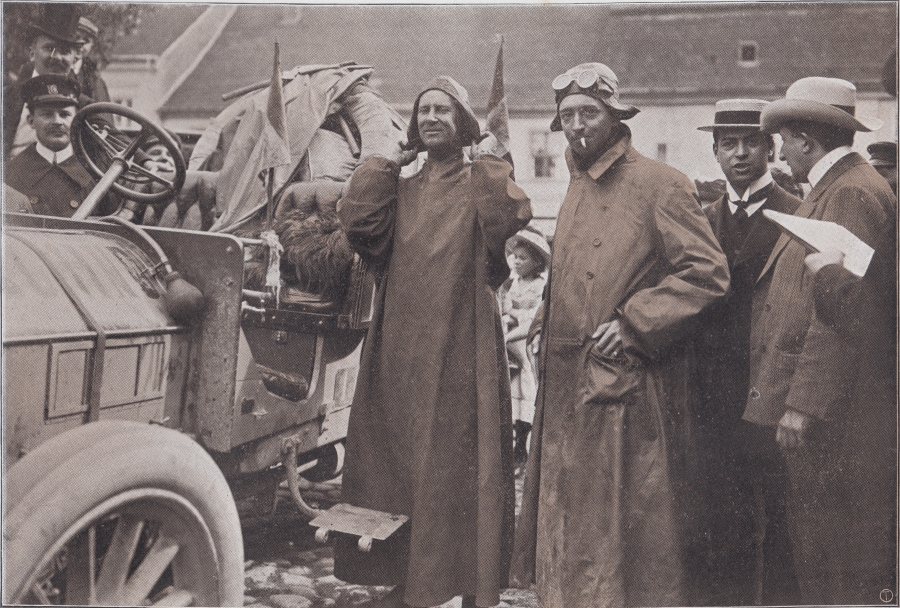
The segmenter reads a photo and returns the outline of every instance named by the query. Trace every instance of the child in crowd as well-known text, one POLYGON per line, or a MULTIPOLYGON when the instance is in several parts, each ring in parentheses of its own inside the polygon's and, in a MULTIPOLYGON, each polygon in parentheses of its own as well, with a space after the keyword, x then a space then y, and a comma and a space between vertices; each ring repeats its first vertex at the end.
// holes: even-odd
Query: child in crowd
POLYGON ((523 465, 527 458, 527 438, 532 426, 537 388, 537 377, 533 359, 526 347, 528 330, 542 300, 546 280, 543 273, 548 267, 551 253, 549 244, 539 231, 529 226, 520 231, 507 241, 507 249, 511 254, 513 275, 500 289, 498 294, 504 324, 506 345, 511 367, 519 370, 513 372, 511 380, 512 408, 515 438, 514 457, 517 466, 523 465))

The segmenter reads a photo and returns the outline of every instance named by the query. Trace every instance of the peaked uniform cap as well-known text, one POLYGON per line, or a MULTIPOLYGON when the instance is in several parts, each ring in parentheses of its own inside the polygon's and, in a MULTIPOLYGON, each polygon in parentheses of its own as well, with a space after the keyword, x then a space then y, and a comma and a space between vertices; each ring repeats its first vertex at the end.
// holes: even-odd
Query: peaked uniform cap
POLYGON ((698 127, 700 131, 712 132, 716 129, 727 128, 734 128, 759 129, 761 112, 770 103, 764 100, 752 99, 728 99, 717 101, 715 105, 714 124, 698 127))
POLYGON ((867 151, 870 156, 870 163, 874 166, 897 166, 897 156, 898 146, 897 142, 885 141, 880 141, 871 144, 867 147, 867 151))
POLYGON ((80 90, 79 83, 74 79, 67 76, 55 74, 46 74, 33 77, 23 83, 22 88, 22 97, 29 108, 45 105, 54 105, 59 106, 78 105, 80 90))
POLYGON ((37 20, 31 23, 32 36, 44 35, 56 40, 76 45, 80 44, 79 33, 79 22, 80 14, 77 6, 69 3, 47 2, 39 5, 39 16, 37 20))
MULTIPOLYGON (((640 111, 637 107, 621 102, 619 98, 620 88, 618 78, 611 68, 599 62, 587 62, 573 67, 554 79, 553 83, 557 108, 565 97, 574 94, 584 94, 600 101, 610 108, 619 120, 627 120, 635 116, 640 111), (595 75, 594 82, 586 87, 580 86, 579 81, 587 74, 590 81, 595 75), (556 86, 559 81, 565 82, 567 80, 571 81, 561 89, 556 86)), ((550 131, 562 131, 561 121, 557 112, 550 126, 550 131)))
POLYGON ((78 29, 80 36, 94 39, 98 38, 99 33, 99 27, 86 17, 83 16, 79 18, 77 30, 78 29))
POLYGON ((804 121, 830 125, 844 130, 869 132, 881 127, 883 121, 872 117, 856 116, 857 90, 851 82, 842 79, 821 77, 806 77, 795 82, 787 90, 785 99, 773 101, 762 111, 761 124, 763 130, 770 133, 780 130, 781 126, 790 121, 804 121))
POLYGON ((468 145, 472 142, 479 142, 483 138, 479 123, 470 105, 468 93, 465 88, 449 76, 437 76, 424 86, 417 96, 413 106, 412 117, 409 125, 406 149, 424 150, 423 143, 419 135, 417 118, 420 99, 427 91, 436 90, 444 92, 454 100, 459 111, 457 119, 458 138, 460 142, 460 147, 468 145))

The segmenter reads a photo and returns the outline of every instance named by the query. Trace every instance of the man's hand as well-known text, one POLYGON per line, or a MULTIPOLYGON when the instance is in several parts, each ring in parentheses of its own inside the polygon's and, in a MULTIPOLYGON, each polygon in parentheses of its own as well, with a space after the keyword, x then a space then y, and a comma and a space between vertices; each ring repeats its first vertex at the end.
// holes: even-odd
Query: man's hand
POLYGON ((597 340, 596 347, 602 355, 610 357, 616 356, 620 354, 622 349, 622 340, 620 332, 620 324, 618 320, 614 320, 599 325, 591 338, 597 340))
POLYGON ((803 446, 807 430, 811 421, 811 417, 806 414, 792 409, 788 409, 778 423, 776 434, 776 441, 782 449, 793 449, 803 446))
POLYGON ((404 150, 398 142, 392 151, 383 155, 387 159, 398 164, 401 168, 413 162, 417 157, 419 153, 415 150, 404 150))
POLYGON ((835 250, 826 250, 819 252, 810 254, 805 257, 805 264, 814 277, 824 266, 834 264, 842 264, 845 256, 842 252, 835 250))

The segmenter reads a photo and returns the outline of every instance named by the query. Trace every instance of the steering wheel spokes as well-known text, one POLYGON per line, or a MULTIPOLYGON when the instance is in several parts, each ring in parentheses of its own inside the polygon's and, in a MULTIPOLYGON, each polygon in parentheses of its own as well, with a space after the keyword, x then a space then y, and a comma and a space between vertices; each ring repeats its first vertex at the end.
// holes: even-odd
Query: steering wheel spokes
MULTIPOLYGON (((125 198, 142 203, 157 203, 173 198, 182 187, 186 176, 186 164, 178 144, 165 130, 131 108, 111 103, 96 103, 86 106, 77 113, 71 126, 71 137, 74 151, 79 160, 92 175, 100 180, 98 187, 102 186, 104 190, 89 198, 102 198, 110 188, 125 198), (174 174, 158 172, 143 165, 150 159, 140 149, 151 137, 157 139, 168 151, 174 161, 174 174), (134 136, 117 130, 113 125, 115 115, 137 123, 141 129, 134 136)), ((82 213, 90 214, 90 208, 82 213)))

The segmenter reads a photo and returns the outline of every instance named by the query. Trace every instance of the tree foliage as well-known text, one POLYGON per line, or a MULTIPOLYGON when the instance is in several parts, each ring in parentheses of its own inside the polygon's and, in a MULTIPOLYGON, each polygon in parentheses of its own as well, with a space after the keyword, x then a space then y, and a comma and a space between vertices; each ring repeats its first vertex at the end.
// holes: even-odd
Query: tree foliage
MULTIPOLYGON (((102 65, 108 61, 118 41, 133 31, 140 21, 141 17, 156 9, 153 5, 104 2, 105 3, 78 3, 82 15, 88 18, 98 26, 100 34, 91 54, 102 65)), ((4 33, 4 64, 7 77, 14 76, 23 64, 29 61, 30 31, 29 24, 37 19, 40 3, 3 2, 4 33)))

